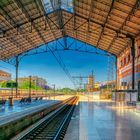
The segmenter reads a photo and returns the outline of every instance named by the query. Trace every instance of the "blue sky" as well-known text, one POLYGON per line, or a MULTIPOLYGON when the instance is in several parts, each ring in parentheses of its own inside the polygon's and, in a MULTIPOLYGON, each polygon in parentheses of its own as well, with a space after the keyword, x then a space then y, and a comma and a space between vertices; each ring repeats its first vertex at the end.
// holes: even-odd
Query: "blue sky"
MULTIPOLYGON (((72 83, 59 65, 50 51, 46 53, 42 53, 40 54, 27 56, 22 59, 20 63, 19 70, 19 77, 28 76, 30 75, 43 77, 47 80, 50 85, 55 83, 57 88, 68 87, 73 87, 72 83)), ((80 75, 87 76, 91 73, 92 69, 94 72, 96 82, 97 81, 103 81, 107 80, 107 71, 108 57, 104 55, 86 53, 74 51, 59 51, 59 55, 62 57, 63 61, 65 64, 71 75, 74 76, 80 75)), ((85 46, 86 47, 92 51, 97 52, 102 54, 106 54, 105 52, 96 49, 91 46, 87 45, 84 43, 77 41, 70 47, 73 48, 75 44, 78 48, 79 47, 81 46, 84 51, 85 46)), ((7 71, 11 73, 13 78, 15 78, 15 67, 3 62, 0 62, 0 69, 7 71)), ((75 40, 68 37, 67 40, 67 45, 71 44, 71 43, 75 40)), ((50 48, 55 45, 56 45, 56 42, 53 42, 48 45, 50 48)), ((36 50, 41 51, 47 47, 43 46, 36 50)), ((58 40, 63 44, 64 44, 63 39, 58 40)), ((58 50, 62 48, 58 43, 58 50)), ((58 56, 56 51, 55 54, 58 56)), ((31 51, 31 53, 33 52, 35 51, 31 51)))

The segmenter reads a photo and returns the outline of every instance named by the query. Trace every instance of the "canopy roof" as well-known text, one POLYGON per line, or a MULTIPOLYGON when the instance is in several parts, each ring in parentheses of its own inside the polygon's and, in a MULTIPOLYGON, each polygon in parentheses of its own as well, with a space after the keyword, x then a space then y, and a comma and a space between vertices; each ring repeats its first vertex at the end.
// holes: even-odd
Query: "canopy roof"
POLYGON ((0 53, 0 59, 3 60, 23 53, 27 51, 38 47, 41 45, 60 38, 67 36, 69 36, 87 43, 113 54, 118 56, 128 45, 129 42, 124 38, 131 36, 135 38, 140 34, 140 0, 43 0, 1 0, 0 3, 0 53))

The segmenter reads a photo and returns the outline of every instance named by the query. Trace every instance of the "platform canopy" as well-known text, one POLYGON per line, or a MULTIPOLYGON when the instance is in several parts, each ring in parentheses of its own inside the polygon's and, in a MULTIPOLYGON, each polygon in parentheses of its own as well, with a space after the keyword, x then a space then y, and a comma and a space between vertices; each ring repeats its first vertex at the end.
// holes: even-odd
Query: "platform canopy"
POLYGON ((129 41, 128 37, 136 38, 140 33, 140 0, 0 0, 0 59, 2 60, 10 58, 23 53, 27 51, 38 47, 44 44, 60 38, 69 36, 98 48, 104 50, 117 56, 128 46, 129 41))

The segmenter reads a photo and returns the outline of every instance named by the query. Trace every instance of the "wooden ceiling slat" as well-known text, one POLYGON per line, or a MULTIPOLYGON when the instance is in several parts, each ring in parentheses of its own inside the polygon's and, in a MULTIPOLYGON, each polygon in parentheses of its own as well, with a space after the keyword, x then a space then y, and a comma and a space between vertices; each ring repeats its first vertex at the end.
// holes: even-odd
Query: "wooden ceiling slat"
MULTIPOLYGON (((62 9, 62 16, 64 24, 63 30, 65 30, 66 35, 85 42, 95 46, 98 40, 98 38, 101 34, 103 28, 102 38, 101 36, 99 43, 99 48, 103 50, 108 51, 113 54, 118 55, 120 51, 128 45, 128 42, 118 36, 119 32, 124 35, 129 34, 135 37, 140 34, 140 7, 139 3, 136 5, 136 0, 130 0, 132 1, 124 0, 118 0, 114 1, 114 4, 111 11, 109 10, 112 1, 108 0, 93 0, 94 5, 90 5, 92 0, 76 0, 74 6, 75 14, 73 18, 73 13, 68 12, 62 9), (130 12, 130 16, 128 19, 127 17, 130 12), (75 18, 75 25, 74 23, 74 19, 75 18), (110 14, 107 13, 110 11, 110 14), (136 8, 133 7, 136 6, 136 8), (108 18, 108 20, 105 19, 108 18)), ((44 40, 39 36, 43 36, 43 37, 47 43, 58 38, 62 38, 62 30, 58 29, 57 26, 59 27, 58 20, 58 16, 57 18, 55 11, 47 15, 49 19, 48 21, 44 20, 44 12, 41 6, 38 9, 36 2, 33 0, 28 1, 22 0, 9 0, 8 4, 0 3, 0 8, 4 8, 1 12, 0 21, 0 27, 1 31, 0 34, 4 34, 5 38, 1 39, 1 47, 0 52, 4 53, 0 58, 1 59, 5 58, 9 58, 13 56, 31 49, 35 48, 44 43, 44 40), (13 53, 9 53, 11 48, 13 53), (21 6, 18 2, 22 2, 21 6), (21 47, 17 47, 16 43, 17 44, 21 47)))

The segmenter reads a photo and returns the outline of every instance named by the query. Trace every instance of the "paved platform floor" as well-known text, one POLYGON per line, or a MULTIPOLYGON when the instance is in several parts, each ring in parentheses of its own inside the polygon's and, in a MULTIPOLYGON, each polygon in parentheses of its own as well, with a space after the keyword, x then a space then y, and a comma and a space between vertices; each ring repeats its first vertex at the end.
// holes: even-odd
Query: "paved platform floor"
POLYGON ((4 105, 2 105, 4 106, 0 105, 0 117, 10 115, 11 113, 20 112, 30 108, 34 108, 33 107, 41 105, 45 103, 45 104, 48 103, 53 102, 53 100, 42 100, 38 101, 33 101, 30 103, 22 103, 22 104, 17 101, 14 102, 14 106, 10 106, 9 107, 8 102, 4 105))
POLYGON ((55 100, 42 100, 38 101, 33 101, 30 103, 26 103, 22 104, 18 102, 20 101, 15 101, 14 106, 10 107, 9 106, 7 102, 4 106, 0 106, 0 125, 1 125, 5 124, 9 122, 17 119, 24 116, 41 109, 44 107, 47 107, 55 103, 56 101, 57 103, 57 100, 53 101, 55 100))
POLYGON ((107 101, 94 101, 87 98, 82 97, 82 100, 80 100, 78 105, 75 110, 71 121, 66 134, 64 140, 140 140, 140 113, 137 113, 134 108, 128 109, 121 107, 115 107, 113 102, 107 101))
POLYGON ((30 103, 24 103, 22 104, 18 102, 20 101, 15 101, 14 104, 14 106, 10 107, 8 104, 8 102, 3 106, 0 105, 0 125, 1 125, 5 124, 9 122, 17 119, 27 115, 33 112, 37 112, 36 111, 47 107, 61 100, 67 99, 67 98, 71 97, 71 95, 65 96, 60 96, 62 95, 54 97, 53 96, 48 99, 48 98, 43 100, 33 101, 30 103))

